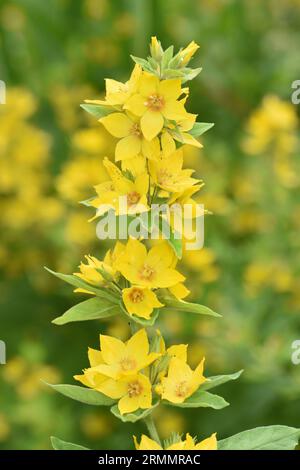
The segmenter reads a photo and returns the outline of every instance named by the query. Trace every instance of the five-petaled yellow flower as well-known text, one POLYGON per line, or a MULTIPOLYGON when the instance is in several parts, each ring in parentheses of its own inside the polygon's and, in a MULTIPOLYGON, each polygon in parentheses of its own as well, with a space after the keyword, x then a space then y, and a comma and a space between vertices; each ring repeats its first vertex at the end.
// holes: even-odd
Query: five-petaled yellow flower
POLYGON ((177 357, 173 357, 170 361, 167 376, 161 379, 161 384, 157 386, 156 392, 160 394, 162 398, 173 403, 182 403, 196 391, 202 383, 204 383, 207 379, 203 376, 204 358, 202 360, 194 371, 190 367, 185 360, 180 359, 177 357))
POLYGON ((157 359, 161 354, 153 352, 149 353, 149 344, 147 335, 145 329, 141 329, 136 333, 125 343, 118 339, 107 335, 100 335, 100 342, 101 352, 103 360, 103 364, 99 364, 98 371, 111 378, 117 379, 121 377, 136 373, 145 368, 157 359))
POLYGON ((133 94, 125 103, 124 108, 128 110, 137 116, 141 117, 140 126, 143 134, 147 140, 151 140, 157 136, 164 126, 164 120, 184 120, 187 114, 183 103, 177 99, 182 95, 181 83, 181 79, 159 80, 157 77, 146 72, 142 72, 137 88, 137 93, 133 94))
POLYGON ((144 244, 138 240, 130 239, 127 244, 125 249, 119 258, 118 268, 122 275, 134 285, 146 287, 150 289, 157 288, 167 288, 175 285, 185 280, 183 275, 173 268, 174 258, 174 254, 172 249, 166 241, 161 242, 152 248, 148 252, 144 244))
POLYGON ((149 409, 152 405, 152 393, 151 389, 152 387, 148 377, 140 372, 135 375, 124 376, 117 380, 113 379, 109 379, 100 384, 98 388, 99 391, 113 399, 118 399, 118 408, 121 414, 131 413, 139 409, 149 409))
POLYGON ((119 400, 118 407, 121 414, 132 412, 140 408, 145 409, 150 408, 152 403, 152 387, 148 377, 140 372, 145 369, 158 358, 162 354, 153 352, 149 353, 149 342, 145 329, 141 329, 125 343, 113 337, 104 335, 100 335, 100 351, 95 350, 90 348, 88 352, 91 367, 84 370, 83 375, 76 375, 74 378, 87 386, 96 390, 113 399, 119 400))
POLYGON ((102 215, 111 209, 115 210, 117 214, 134 214, 144 212, 148 210, 147 197, 149 182, 149 176, 145 173, 137 175, 134 181, 125 177, 122 173, 120 169, 106 158, 105 158, 103 163, 111 179, 110 182, 101 183, 95 187, 98 196, 91 201, 90 205, 98 209, 95 218, 102 215))
POLYGON ((135 286, 131 286, 133 287, 123 289, 122 294, 123 301, 127 311, 131 315, 135 315, 142 318, 149 319, 154 309, 164 306, 157 298, 156 294, 147 287, 135 286))
POLYGON ((149 168, 150 174, 154 183, 161 188, 169 192, 181 193, 196 184, 200 180, 190 177, 195 170, 187 169, 182 169, 183 163, 183 154, 182 149, 178 149, 167 158, 162 154, 159 159, 149 161, 149 168))
POLYGON ((106 95, 105 100, 85 100, 86 103, 96 105, 100 105, 110 107, 117 109, 125 103, 131 95, 137 91, 137 86, 142 70, 139 65, 135 65, 129 80, 125 83, 119 82, 115 80, 111 79, 105 79, 106 87, 106 95))
POLYGON ((152 158, 156 158, 159 154, 160 150, 158 137, 149 142, 144 137, 140 127, 139 118, 129 113, 127 114, 118 112, 110 114, 100 119, 100 121, 108 131, 115 137, 120 139, 115 148, 115 157, 116 161, 126 160, 135 156, 141 154, 145 157, 152 158))

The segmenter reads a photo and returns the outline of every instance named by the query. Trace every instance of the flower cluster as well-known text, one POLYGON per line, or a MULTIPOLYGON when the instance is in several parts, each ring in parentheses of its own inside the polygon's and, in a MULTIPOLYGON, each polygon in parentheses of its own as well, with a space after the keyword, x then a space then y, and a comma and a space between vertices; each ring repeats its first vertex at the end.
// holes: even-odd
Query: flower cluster
POLYGON ((203 375, 204 358, 193 372, 187 363, 187 344, 175 345, 166 349, 162 338, 158 332, 151 345, 153 350, 149 352, 149 340, 145 329, 141 329, 125 343, 113 337, 105 335, 100 335, 100 351, 89 348, 88 353, 90 367, 84 370, 82 375, 75 375, 76 380, 114 400, 118 400, 118 408, 121 415, 134 412, 140 409, 149 409, 161 399, 173 403, 182 403, 197 391, 207 379, 203 375))
MULTIPOLYGON (((131 328, 131 337, 125 342, 113 336, 100 334, 100 349, 88 348, 89 367, 73 377, 85 387, 70 385, 53 385, 54 389, 71 398, 92 405, 110 406, 112 414, 123 422, 145 421, 150 437, 142 435, 140 442, 134 437, 135 448, 141 450, 214 450, 218 448, 245 448, 249 431, 217 443, 216 432, 199 443, 187 433, 185 439, 174 432, 166 442, 161 442, 153 418, 153 412, 160 404, 182 408, 211 408, 218 410, 229 405, 222 397, 208 391, 240 376, 242 370, 232 374, 204 377, 204 357, 199 358, 195 369, 188 364, 188 344, 178 344, 167 347, 160 331, 152 328, 161 310, 172 316, 175 312, 213 316, 220 316, 205 306, 183 300, 190 292, 184 284, 185 278, 176 267, 185 250, 185 240, 174 238, 175 224, 170 221, 172 237, 163 237, 162 218, 155 228, 161 236, 150 245, 143 236, 129 237, 124 243, 118 240, 102 260, 90 255, 79 265, 79 271, 71 275, 51 272, 76 288, 76 292, 92 295, 89 299, 77 304, 52 322, 59 325, 71 322, 123 316, 131 328)), ((173 46, 164 51, 157 38, 152 38, 148 60, 132 57, 136 64, 129 80, 125 84, 111 79, 106 80, 106 97, 102 100, 88 100, 81 106, 89 113, 96 117, 109 133, 117 139, 114 152, 115 163, 104 157, 103 163, 109 178, 95 186, 97 196, 84 201, 85 205, 97 208, 96 217, 101 217, 111 210, 118 218, 125 214, 119 202, 121 196, 126 198, 127 212, 135 221, 143 211, 151 211, 151 203, 161 201, 170 206, 175 200, 178 204, 193 203, 193 196, 202 186, 202 181, 192 177, 193 170, 184 169, 183 146, 202 146, 195 138, 213 126, 207 123, 196 123, 196 115, 189 113, 185 108, 189 90, 181 85, 199 73, 200 69, 191 69, 186 66, 198 47, 194 42, 174 55, 173 46)), ((54 438, 54 448, 83 448, 54 438)), ((265 432, 263 428, 253 433, 258 441, 265 432)), ((212 263, 212 257, 206 252, 206 263, 212 263)), ((288 446, 294 446, 294 440, 290 439, 288 446)), ((271 429, 272 436, 280 431, 271 429)))

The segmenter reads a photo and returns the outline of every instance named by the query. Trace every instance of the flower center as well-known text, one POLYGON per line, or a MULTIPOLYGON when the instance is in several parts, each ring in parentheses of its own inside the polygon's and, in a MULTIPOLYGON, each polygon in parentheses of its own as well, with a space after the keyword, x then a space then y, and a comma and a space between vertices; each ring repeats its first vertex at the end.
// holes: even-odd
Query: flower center
POLYGON ((157 177, 158 184, 162 185, 166 183, 171 179, 172 175, 167 169, 162 169, 158 172, 157 177))
POLYGON ((164 107, 165 103, 163 96, 157 95, 158 94, 155 94, 148 96, 147 100, 144 105, 153 111, 159 111, 164 107))
POLYGON ((128 194, 127 195, 127 202, 129 206, 130 206, 134 205, 138 203, 140 199, 140 194, 138 192, 134 191, 128 194))
POLYGON ((144 295, 143 290, 137 288, 133 288, 129 295, 130 300, 134 303, 139 303, 143 301, 144 299, 144 295))
POLYGON ((175 394, 179 397, 185 397, 188 393, 189 388, 187 382, 188 381, 182 381, 177 384, 175 390, 175 394))
POLYGON ((123 371, 127 371, 134 370, 136 367, 136 361, 133 359, 129 358, 125 358, 120 361, 121 370, 122 369, 123 371))
POLYGON ((146 280, 150 281, 153 279, 155 272, 155 270, 150 266, 146 264, 145 263, 139 273, 140 274, 140 278, 146 280))
POLYGON ((128 394, 130 398, 138 396, 142 393, 143 389, 142 385, 137 381, 136 381, 128 384, 128 394))
POLYGON ((137 123, 135 123, 130 130, 130 133, 135 136, 140 137, 142 136, 141 130, 139 124, 137 123))

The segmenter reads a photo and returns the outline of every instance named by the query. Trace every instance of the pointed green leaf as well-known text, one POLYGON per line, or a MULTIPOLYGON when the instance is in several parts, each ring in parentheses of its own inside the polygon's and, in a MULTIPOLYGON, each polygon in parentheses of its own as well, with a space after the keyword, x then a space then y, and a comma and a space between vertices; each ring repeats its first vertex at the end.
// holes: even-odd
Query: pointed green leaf
POLYGON ((65 396, 72 399, 89 405, 102 406, 110 406, 117 401, 110 398, 95 390, 75 385, 63 384, 48 384, 51 388, 65 396))
POLYGON ((188 133, 194 137, 198 137, 206 132, 214 126, 214 123, 205 123, 195 122, 194 126, 193 127, 188 133))
POLYGON ((164 400, 163 403, 168 405, 173 406, 184 408, 190 408, 207 407, 212 408, 218 410, 223 408, 229 405, 223 398, 217 395, 198 389, 196 392, 182 403, 172 403, 164 400))
POLYGON ((92 104, 81 104, 80 107, 90 114, 99 119, 112 113, 117 111, 113 108, 107 107, 107 106, 92 104))
POLYGON ((237 372, 232 374, 226 375, 220 375, 208 377, 209 381, 205 382, 200 386, 201 390, 208 390, 214 388, 227 382, 230 381, 238 379, 243 372, 243 370, 241 370, 237 372))
POLYGON ((85 282, 78 277, 74 275, 63 274, 61 273, 55 272, 50 269, 46 267, 44 268, 50 273, 67 283, 75 287, 84 289, 92 293, 93 293, 99 297, 104 298, 111 301, 113 303, 117 304, 119 301, 119 299, 107 291, 107 289, 97 288, 85 282))
POLYGON ((149 65, 148 61, 142 58, 136 57, 132 55, 131 56, 132 60, 137 64, 141 66, 143 69, 144 70, 148 72, 153 73, 154 71, 150 64, 149 65))
POLYGON ((159 300, 165 305, 164 310, 169 309, 186 312, 194 313, 203 315, 207 315, 217 317, 222 317, 220 315, 209 308, 205 306, 199 304, 188 302, 181 300, 177 300, 176 297, 171 294, 168 291, 162 290, 158 294, 159 300))
POLYGON ((260 427, 245 431, 232 436, 218 442, 218 449, 221 450, 294 450, 298 443, 300 435, 300 429, 281 425, 275 425, 273 426, 268 426, 260 427))
POLYGON ((51 436, 50 438, 52 446, 54 450, 91 450, 87 448, 86 447, 69 442, 64 441, 54 436, 51 436))
POLYGON ((107 318, 116 315, 120 312, 120 308, 115 304, 105 299, 101 299, 97 297, 95 297, 82 302, 72 307, 68 310, 61 316, 53 320, 52 323, 59 325, 63 325, 67 323, 81 321, 100 319, 107 318))
POLYGON ((138 410, 132 413, 128 413, 121 415, 121 413, 120 413, 117 405, 114 405, 111 409, 112 414, 123 422, 129 422, 133 423, 144 418, 150 414, 152 413, 153 409, 157 407, 159 403, 160 402, 156 402, 151 408, 145 410, 141 409, 138 410))

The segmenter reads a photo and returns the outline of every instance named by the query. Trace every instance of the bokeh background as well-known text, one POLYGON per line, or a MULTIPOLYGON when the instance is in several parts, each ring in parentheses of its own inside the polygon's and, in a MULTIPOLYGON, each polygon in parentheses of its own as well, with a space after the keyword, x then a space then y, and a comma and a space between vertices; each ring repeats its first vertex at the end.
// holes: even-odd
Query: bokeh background
POLYGON ((171 431, 186 432, 203 437, 217 431, 219 437, 225 437, 251 427, 268 424, 299 425, 300 367, 291 364, 291 342, 300 337, 300 215, 299 108, 291 103, 291 83, 299 78, 300 0, 292 0, 106 0, 1 0, 0 5, 0 78, 7 83, 7 105, 0 105, 0 203, 1 225, 0 265, 0 338, 7 343, 7 365, 0 365, 0 448, 5 449, 31 449, 50 448, 49 434, 93 448, 132 448, 131 434, 141 434, 144 425, 123 424, 103 409, 82 405, 51 392, 41 381, 73 383, 72 376, 87 365, 86 346, 98 347, 98 333, 105 332, 127 338, 127 325, 120 321, 78 323, 60 327, 51 324, 51 320, 82 299, 68 287, 43 270, 44 264, 60 272, 73 272, 84 254, 90 253, 100 257, 106 246, 95 238, 95 226, 86 222, 92 213, 77 202, 92 195, 92 186, 103 178, 102 156, 112 156, 113 143, 102 127, 78 107, 84 98, 99 98, 104 92, 104 77, 126 80, 133 66, 129 54, 145 56, 151 35, 156 34, 165 47, 173 43, 178 49, 194 39, 202 46, 193 65, 203 65, 203 72, 191 83, 190 110, 199 114, 200 121, 217 123, 203 139, 204 149, 186 152, 186 166, 193 165, 206 184, 198 198, 214 214, 206 218, 205 248, 198 253, 188 252, 181 268, 187 273, 194 298, 223 314, 222 320, 206 319, 184 314, 161 315, 160 328, 172 342, 190 342, 190 363, 195 364, 205 353, 208 373, 230 373, 244 367, 245 372, 241 379, 219 390, 232 405, 221 411, 199 409, 197 413, 169 408, 163 409, 157 417, 160 434, 167 438, 171 431))

